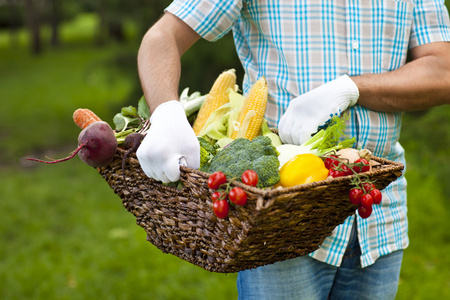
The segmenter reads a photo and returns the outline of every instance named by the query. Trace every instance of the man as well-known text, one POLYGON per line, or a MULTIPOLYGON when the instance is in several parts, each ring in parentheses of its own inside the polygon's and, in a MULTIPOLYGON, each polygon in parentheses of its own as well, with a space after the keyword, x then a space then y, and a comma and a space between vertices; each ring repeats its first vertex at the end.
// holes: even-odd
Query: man
MULTIPOLYGON (((199 165, 199 148, 197 140, 184 115, 183 108, 178 101, 178 85, 181 73, 180 58, 199 38, 215 41, 232 29, 237 51, 245 70, 244 93, 261 76, 265 76, 269 86, 269 98, 266 117, 271 126, 277 126, 283 143, 301 144, 333 115, 346 111, 350 114, 346 132, 357 139, 357 146, 371 150, 375 155, 404 163, 404 150, 398 142, 402 111, 419 110, 450 103, 450 31, 448 14, 443 1, 434 0, 382 1, 345 1, 341 0, 305 1, 174 1, 167 9, 165 14, 145 35, 138 56, 138 64, 142 87, 152 113, 152 126, 137 153, 140 163, 148 176, 164 182, 179 180, 179 163, 197 169, 199 165)), ((383 203, 375 208, 370 218, 362 219, 357 215, 351 216, 328 237, 318 250, 306 256, 239 273, 237 285, 240 299, 394 299, 397 289, 403 251, 408 245, 406 207, 406 180, 400 178, 383 191, 383 203)))

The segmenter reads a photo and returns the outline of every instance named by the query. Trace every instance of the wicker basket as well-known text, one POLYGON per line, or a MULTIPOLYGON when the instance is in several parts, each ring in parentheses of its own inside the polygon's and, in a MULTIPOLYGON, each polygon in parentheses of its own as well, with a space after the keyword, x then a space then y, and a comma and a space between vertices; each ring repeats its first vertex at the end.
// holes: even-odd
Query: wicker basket
MULTIPOLYGON (((350 176, 311 183, 291 188, 261 189, 250 187, 235 181, 234 185, 242 187, 248 193, 248 203, 244 206, 230 206, 230 213, 226 219, 218 219, 212 211, 211 192, 207 186, 207 173, 181 166, 182 189, 167 186, 147 177, 143 172, 135 156, 127 158, 125 176, 128 185, 125 187, 122 170, 122 158, 125 151, 118 149, 115 159, 110 165, 99 169, 100 173, 123 202, 124 207, 136 217, 137 224, 146 230, 147 240, 165 253, 170 253, 193 264, 212 272, 231 273, 253 268, 304 255, 316 250, 327 236, 331 234, 334 228, 355 212, 355 208, 348 199, 348 193, 352 186, 350 176)), ((380 164, 368 174, 379 190, 383 189, 402 174, 402 164, 375 157, 380 164)))

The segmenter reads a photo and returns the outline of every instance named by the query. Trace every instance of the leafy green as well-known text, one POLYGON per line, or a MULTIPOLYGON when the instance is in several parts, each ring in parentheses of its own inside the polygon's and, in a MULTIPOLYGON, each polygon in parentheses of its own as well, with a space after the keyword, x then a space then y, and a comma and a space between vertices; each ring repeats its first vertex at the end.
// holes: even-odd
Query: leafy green
POLYGON ((150 118, 150 112, 147 104, 143 95, 138 102, 138 108, 131 106, 123 107, 120 113, 118 113, 114 116, 113 121, 115 125, 115 129, 120 132, 120 131, 124 131, 130 129, 135 129, 139 128, 142 123, 150 118))
POLYGON ((126 106, 128 107, 124 107, 121 109, 121 113, 124 117, 125 116, 132 118, 136 118, 139 117, 137 113, 137 109, 135 107, 131 106, 126 106))
POLYGON ((180 101, 183 105, 185 110, 186 116, 189 118, 199 111, 200 108, 204 102, 207 96, 208 95, 201 95, 201 93, 197 91, 193 93, 190 95, 188 94, 189 90, 188 86, 182 92, 180 96, 180 101))
POLYGON ((203 137, 198 137, 198 139, 200 146, 200 168, 206 168, 206 165, 210 163, 212 159, 216 154, 217 152, 217 148, 216 144, 215 144, 203 137))
POLYGON ((345 121, 345 117, 334 116, 330 121, 328 125, 325 129, 320 130, 307 141, 301 145, 307 146, 314 150, 318 151, 320 155, 322 155, 328 152, 349 147, 355 143, 355 138, 347 138, 340 142, 339 143, 340 139, 344 136, 344 132, 346 127, 345 121))
POLYGON ((272 142, 272 144, 276 147, 277 147, 283 144, 279 136, 275 133, 271 131, 269 127, 266 119, 264 117, 263 122, 261 128, 261 134, 270 138, 272 142))
POLYGON ((229 102, 228 102, 217 109, 212 113, 206 122, 203 129, 200 133, 201 136, 206 136, 215 140, 217 140, 220 145, 226 145, 221 140, 229 142, 231 135, 234 130, 244 100, 244 96, 238 93, 234 89, 229 89, 229 102))
MULTIPOLYGON (((119 144, 123 143, 126 136, 134 132, 139 132, 145 134, 150 125, 149 121, 151 114, 148 105, 144 96, 142 96, 138 102, 137 108, 131 105, 122 108, 120 112, 113 117, 113 121, 115 125, 115 134, 119 144)), ((188 93, 189 87, 183 90, 180 101, 183 105, 187 116, 192 116, 198 111, 206 96, 201 96, 199 92, 195 92, 189 96, 188 93)))
POLYGON ((137 112, 140 117, 145 120, 149 119, 151 115, 148 105, 144 96, 142 96, 138 102, 138 110, 137 112))
POLYGON ((129 106, 121 109, 121 112, 115 115, 113 119, 113 121, 115 125, 117 131, 123 131, 130 128, 131 127, 133 128, 140 124, 141 120, 138 116, 136 108, 132 107, 133 106, 129 106))
POLYGON ((307 141, 300 145, 284 144, 276 147, 280 154, 278 157, 281 166, 290 159, 296 155, 300 154, 311 153, 320 156, 324 155, 327 153, 338 150, 351 147, 355 142, 355 138, 344 137, 344 133, 346 126, 345 121, 345 117, 335 116, 328 123, 326 128, 322 128, 307 141))

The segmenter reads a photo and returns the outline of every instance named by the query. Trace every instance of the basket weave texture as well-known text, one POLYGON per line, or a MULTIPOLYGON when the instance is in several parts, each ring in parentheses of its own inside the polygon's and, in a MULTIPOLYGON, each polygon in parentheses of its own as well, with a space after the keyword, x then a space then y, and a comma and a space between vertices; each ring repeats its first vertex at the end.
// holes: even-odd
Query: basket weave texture
MULTIPOLYGON (((108 166, 97 169, 115 193, 119 195, 125 208, 135 216, 137 224, 146 230, 148 241, 165 253, 169 253, 211 272, 232 273, 265 265, 307 254, 319 248, 324 239, 331 234, 334 228, 355 212, 356 208, 348 199, 348 193, 352 187, 351 176, 336 178, 289 188, 261 189, 247 186, 239 182, 231 183, 244 189, 248 196, 247 204, 243 206, 230 206, 229 216, 224 219, 218 219, 213 212, 210 198, 212 191, 206 186, 209 174, 185 167, 181 167, 181 180, 184 184, 181 189, 165 185, 146 176, 135 156, 127 157, 124 177, 122 171, 122 159, 125 151, 119 148, 113 162, 108 166)), ((402 175, 403 164, 375 157, 379 165, 367 173, 377 188, 381 190, 402 175)))

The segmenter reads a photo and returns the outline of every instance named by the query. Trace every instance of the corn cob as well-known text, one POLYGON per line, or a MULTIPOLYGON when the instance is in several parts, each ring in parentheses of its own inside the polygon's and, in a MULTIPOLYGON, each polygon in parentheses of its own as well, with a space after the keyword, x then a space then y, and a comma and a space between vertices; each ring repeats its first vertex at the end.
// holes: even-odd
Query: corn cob
POLYGON ((240 135, 239 137, 243 137, 251 140, 260 134, 262 124, 267 104, 268 94, 268 86, 265 78, 263 75, 251 88, 249 93, 244 101, 243 106, 238 118, 237 123, 238 126, 236 127, 231 135, 232 140, 238 137, 239 129, 245 130, 243 124, 248 121, 248 126, 245 132, 240 135))
POLYGON ((229 102, 228 94, 228 90, 235 87, 236 81, 235 69, 231 69, 222 73, 221 73, 214 83, 199 111, 196 119, 193 126, 193 129, 196 135, 200 133, 209 117, 216 109, 229 102))

